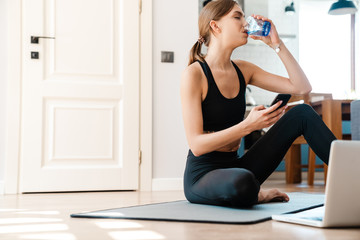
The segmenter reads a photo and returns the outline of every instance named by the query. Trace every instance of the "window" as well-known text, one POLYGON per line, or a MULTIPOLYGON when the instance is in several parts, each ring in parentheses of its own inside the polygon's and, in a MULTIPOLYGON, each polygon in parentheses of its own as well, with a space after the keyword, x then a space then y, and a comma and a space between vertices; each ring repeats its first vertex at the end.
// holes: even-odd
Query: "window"
POLYGON ((334 0, 325 0, 321 1, 311 0, 300 0, 299 23, 299 61, 313 88, 313 92, 332 93, 334 98, 345 98, 349 97, 351 86, 351 61, 350 57, 351 41, 351 15, 332 16, 327 13, 334 0))

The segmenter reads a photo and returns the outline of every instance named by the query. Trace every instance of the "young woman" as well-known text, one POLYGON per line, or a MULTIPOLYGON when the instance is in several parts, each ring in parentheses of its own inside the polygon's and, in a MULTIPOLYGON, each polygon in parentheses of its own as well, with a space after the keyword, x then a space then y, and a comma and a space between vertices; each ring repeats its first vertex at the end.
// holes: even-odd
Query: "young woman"
POLYGON ((307 78, 299 65, 280 38, 272 21, 262 16, 254 15, 255 18, 269 21, 272 28, 268 37, 250 37, 256 40, 261 40, 270 47, 278 50, 273 54, 278 54, 288 73, 289 78, 278 76, 267 72, 253 64, 240 60, 231 61, 230 57, 234 49, 247 43, 248 34, 245 29, 246 23, 241 7, 234 0, 214 0, 204 7, 199 18, 199 29, 200 37, 191 50, 189 65, 183 73, 181 83, 181 98, 184 123, 188 143, 190 147, 184 177, 184 189, 186 198, 191 202, 196 203, 241 207, 271 201, 289 201, 289 197, 276 189, 266 190, 260 190, 260 186, 276 168, 297 136, 303 135, 313 150, 324 162, 328 163, 330 146, 335 137, 323 122, 317 113, 309 106, 304 104, 293 108, 285 114, 286 106, 276 110, 280 106, 281 101, 269 108, 258 106, 252 109, 247 118, 243 119, 245 111, 245 90, 248 83, 277 93, 305 94, 311 92, 311 86, 307 78), (270 130, 241 157, 236 154, 240 144, 241 138, 254 131, 271 126, 270 130), (203 43, 208 47, 207 54, 203 56, 200 51, 203 43))

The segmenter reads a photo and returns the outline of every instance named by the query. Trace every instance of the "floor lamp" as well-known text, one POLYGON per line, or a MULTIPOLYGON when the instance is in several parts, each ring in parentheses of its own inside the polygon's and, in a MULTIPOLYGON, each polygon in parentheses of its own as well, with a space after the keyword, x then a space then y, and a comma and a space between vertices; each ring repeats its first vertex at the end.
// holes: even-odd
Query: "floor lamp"
POLYGON ((328 13, 331 15, 340 15, 351 14, 351 94, 355 94, 355 41, 355 14, 358 10, 356 5, 353 1, 347 0, 339 0, 331 5, 331 6, 328 13))

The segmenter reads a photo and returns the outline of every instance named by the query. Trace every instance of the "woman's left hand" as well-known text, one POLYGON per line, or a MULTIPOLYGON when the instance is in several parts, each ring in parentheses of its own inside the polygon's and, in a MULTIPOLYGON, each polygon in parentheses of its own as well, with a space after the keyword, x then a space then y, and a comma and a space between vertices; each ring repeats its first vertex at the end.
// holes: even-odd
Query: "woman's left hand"
POLYGON ((265 37, 266 36, 256 36, 250 35, 248 36, 255 40, 260 40, 272 48, 274 48, 280 44, 281 40, 279 36, 275 26, 271 20, 263 16, 253 14, 252 17, 254 17, 256 19, 260 19, 264 21, 267 21, 271 23, 271 29, 269 35, 265 37))

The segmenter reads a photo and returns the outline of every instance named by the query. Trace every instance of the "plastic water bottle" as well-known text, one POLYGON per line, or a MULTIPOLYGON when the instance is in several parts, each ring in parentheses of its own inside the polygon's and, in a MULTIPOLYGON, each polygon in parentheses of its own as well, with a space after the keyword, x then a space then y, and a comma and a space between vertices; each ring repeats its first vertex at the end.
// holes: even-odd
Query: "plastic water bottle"
POLYGON ((246 29, 248 34, 250 35, 257 36, 268 36, 270 32, 271 28, 271 24, 269 21, 265 21, 258 19, 253 18, 255 17, 249 16, 246 20, 248 24, 245 28, 246 29))

